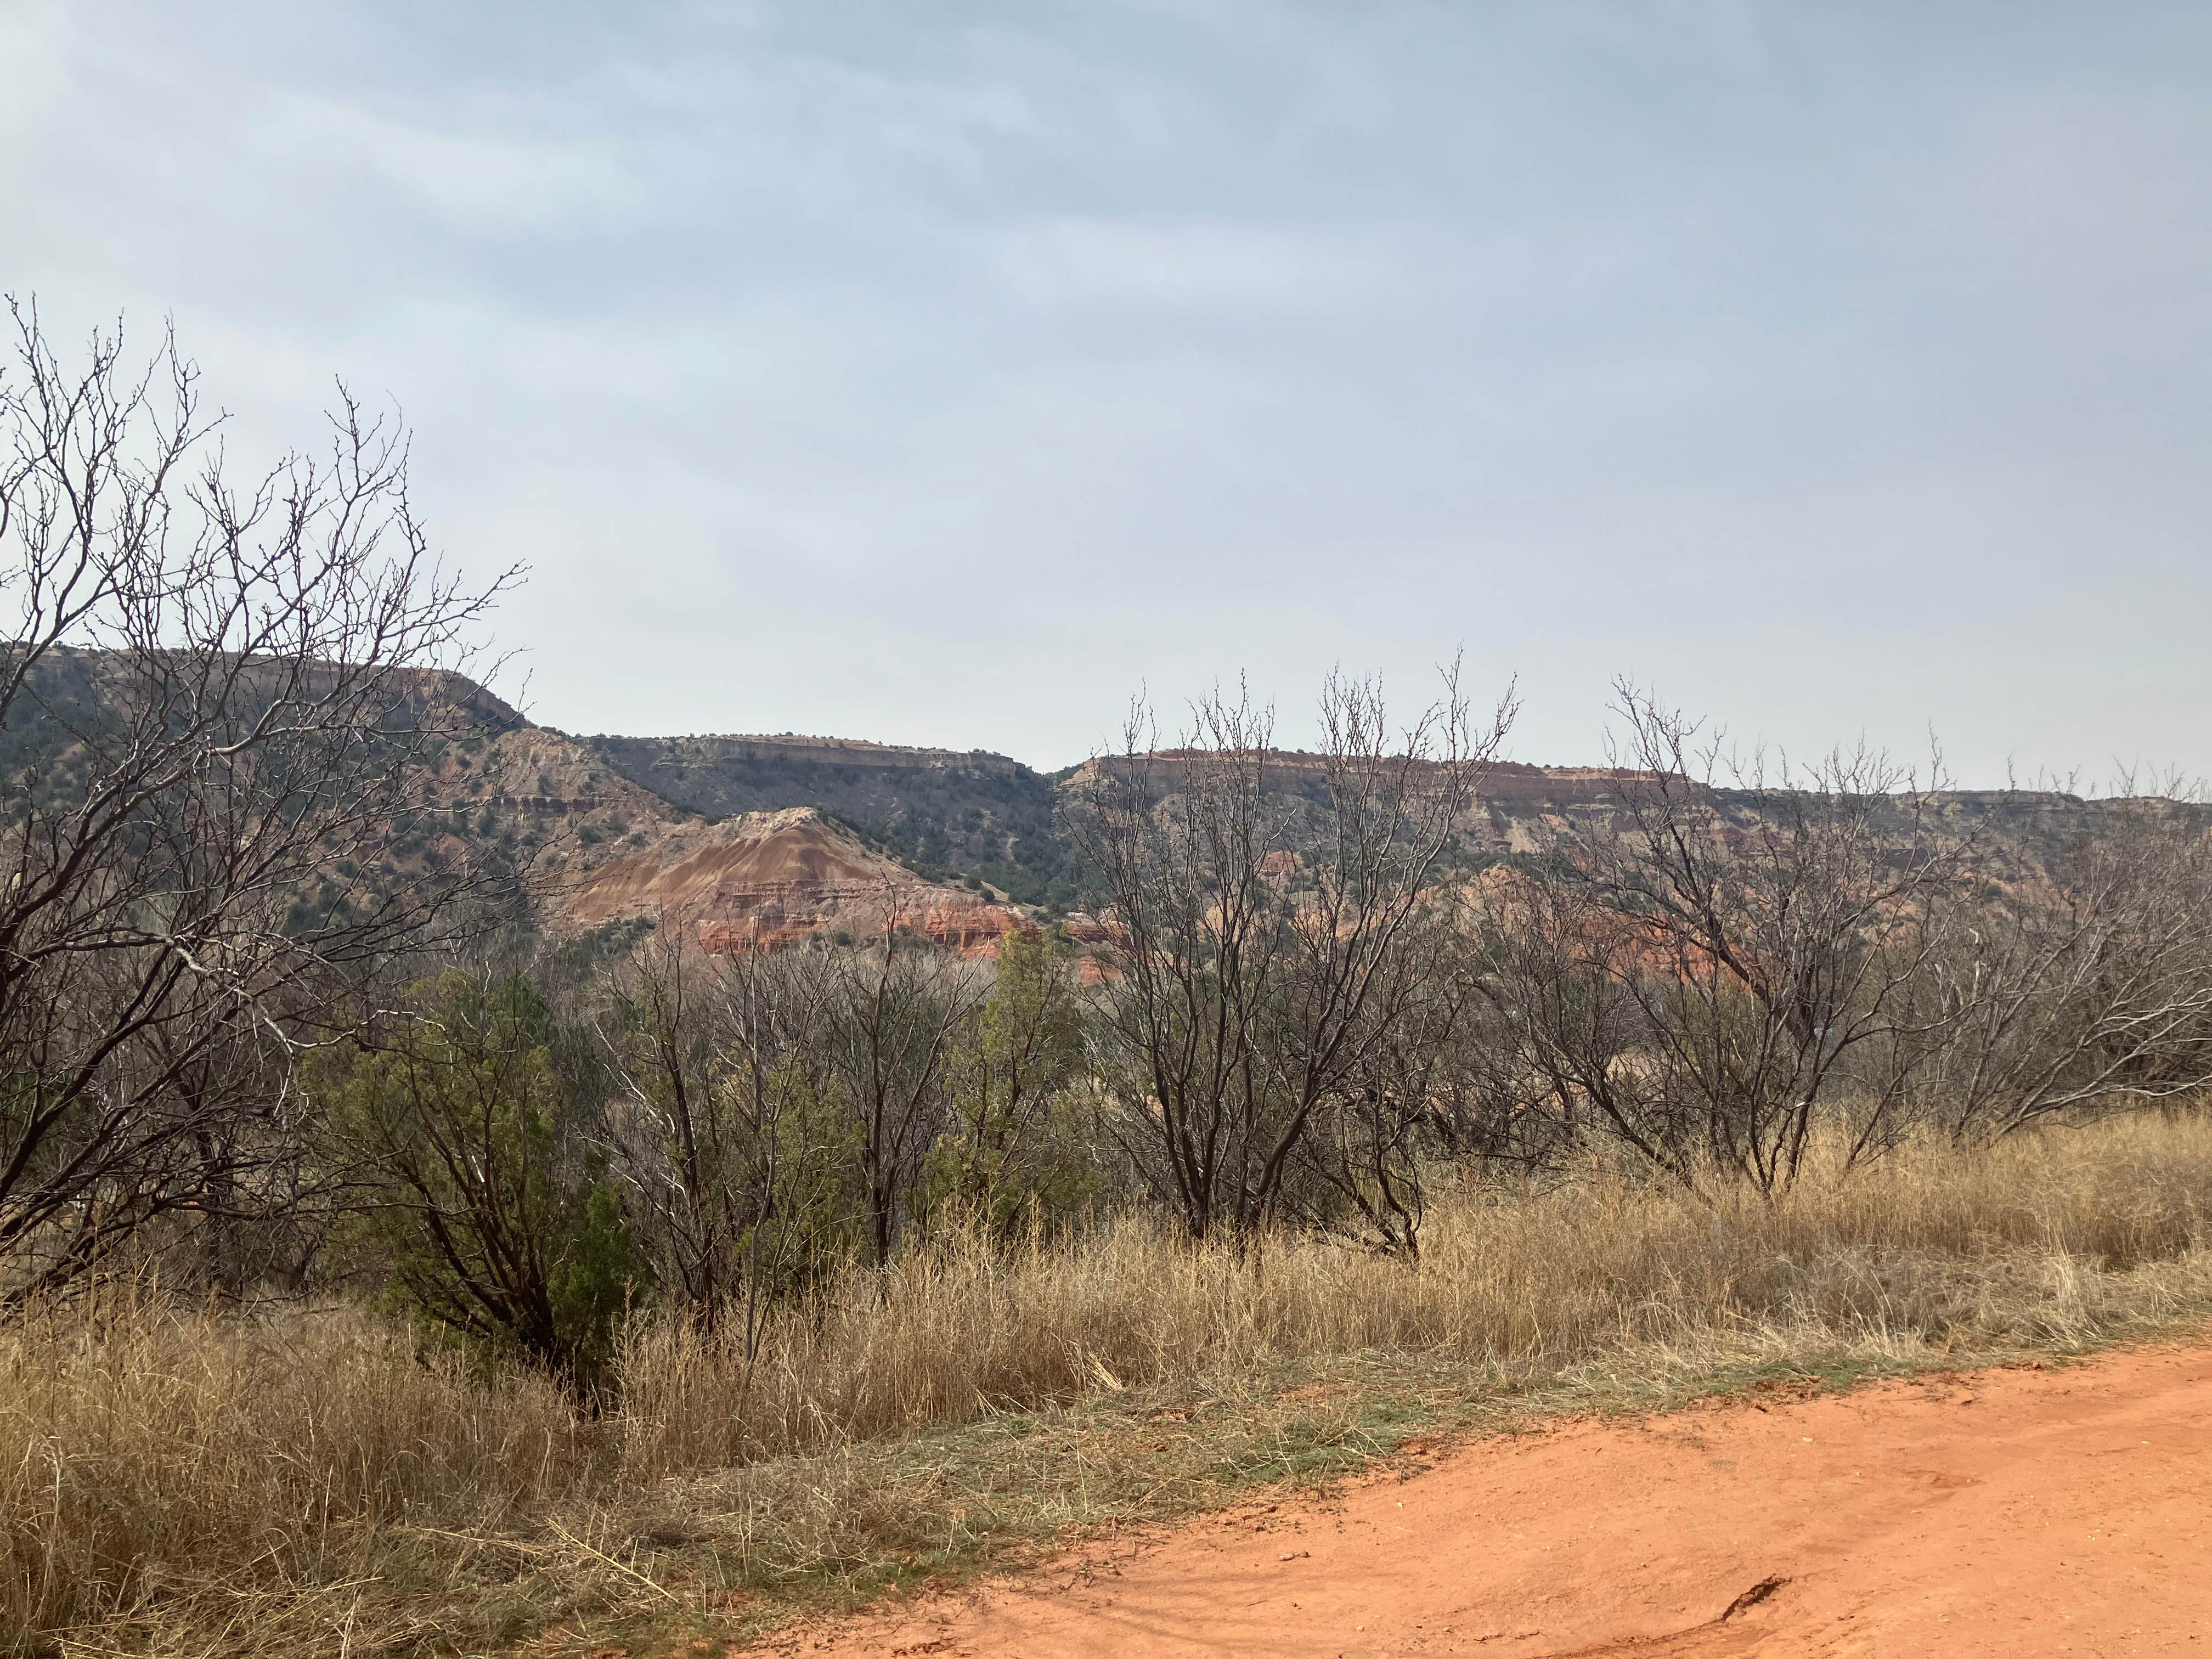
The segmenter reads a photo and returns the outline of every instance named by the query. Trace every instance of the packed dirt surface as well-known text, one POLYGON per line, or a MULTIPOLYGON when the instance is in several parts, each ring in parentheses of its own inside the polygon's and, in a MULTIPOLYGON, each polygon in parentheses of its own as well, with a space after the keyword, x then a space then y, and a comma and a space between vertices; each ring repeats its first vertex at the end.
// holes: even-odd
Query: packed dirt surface
POLYGON ((1428 1471, 1362 1484, 1334 1502, 1289 1500, 1121 1547, 1095 1547, 1036 1576, 921 1601, 895 1614, 787 1638, 787 1652, 1040 1659, 1065 1656, 1544 1656, 2177 1655, 2212 1654, 2212 1350, 2129 1352, 2064 1369, 2006 1368, 1805 1399, 1764 1395, 1626 1424, 1588 1422, 1462 1448, 1428 1471))

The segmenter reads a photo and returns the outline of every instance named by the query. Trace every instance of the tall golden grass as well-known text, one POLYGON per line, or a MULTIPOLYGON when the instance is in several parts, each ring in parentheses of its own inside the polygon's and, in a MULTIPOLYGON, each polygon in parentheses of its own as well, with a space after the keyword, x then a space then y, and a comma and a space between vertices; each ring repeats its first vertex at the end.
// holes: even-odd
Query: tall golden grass
POLYGON ((1917 1147, 1848 1175, 1825 1163, 1775 1201, 1734 1190, 1700 1199, 1607 1168, 1540 1189, 1453 1194, 1431 1218, 1419 1267, 1286 1235, 1252 1252, 1189 1249, 1142 1217, 1115 1221, 1073 1242, 1006 1249, 962 1234, 913 1254, 884 1276, 854 1268, 815 1304, 780 1316, 749 1365, 736 1339, 647 1316, 633 1322, 617 1360, 618 1407, 586 1420, 549 1381, 520 1369, 475 1367, 346 1306, 245 1314, 181 1308, 143 1285, 0 1331, 0 1648, 64 1650, 74 1640, 203 1652, 514 1641, 589 1596, 582 1562, 607 1586, 652 1584, 622 1548, 659 1490, 728 1468, 756 1471, 745 1546, 800 1577, 816 1556, 856 1547, 799 1477, 842 1458, 850 1505, 854 1448, 1057 1404, 1280 1374, 1289 1363, 1415 1354, 1486 1388, 1527 1387, 1591 1370, 1698 1369, 1835 1351, 1911 1360, 1935 1352, 2075 1346, 2212 1308, 2212 1119, 2188 1113, 2118 1120, 1967 1153, 1917 1147))

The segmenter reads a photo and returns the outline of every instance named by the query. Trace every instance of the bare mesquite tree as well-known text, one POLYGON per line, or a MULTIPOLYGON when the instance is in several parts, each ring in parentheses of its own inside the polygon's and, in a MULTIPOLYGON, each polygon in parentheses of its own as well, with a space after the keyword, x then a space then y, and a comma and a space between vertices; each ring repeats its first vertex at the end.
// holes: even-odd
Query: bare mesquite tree
POLYGON ((35 309, 11 303, 15 349, 0 386, 0 597, 9 629, 0 673, 0 1277, 9 1297, 65 1281, 155 1216, 234 1194, 288 1110, 289 1060, 367 965, 433 936, 469 894, 471 871, 432 848, 419 878, 326 898, 319 878, 348 859, 372 864, 424 810, 426 763, 471 715, 452 698, 444 672, 460 665, 487 606, 509 578, 473 589, 439 569, 408 499, 404 434, 342 398, 325 456, 293 455, 258 478, 236 477, 203 403, 198 371, 168 343, 141 365, 127 359, 119 332, 95 334, 82 362, 66 365, 42 332, 35 309))
POLYGON ((853 1138, 830 1072, 830 1021, 838 1006, 843 965, 824 948, 708 957, 684 928, 665 924, 610 974, 611 996, 595 1026, 623 1094, 609 1113, 612 1158, 663 1287, 679 1294, 691 1316, 712 1328, 732 1320, 747 1363, 755 1358, 770 1311, 842 1244, 853 1138))
POLYGON ((1272 713, 1217 696, 1199 702, 1180 750, 1159 754, 1150 709, 1132 708, 1121 755, 1094 763, 1094 780, 1067 817, 1071 832, 1106 892, 1111 927, 1101 1056, 1126 1151, 1157 1194, 1170 1204, 1194 1237, 1248 1218, 1245 1176, 1258 1142, 1283 1115, 1265 1055, 1268 1008, 1281 942, 1278 885, 1286 880, 1293 801, 1272 784, 1272 713))
POLYGON ((605 994, 593 1011, 592 1032, 621 1097, 609 1107, 608 1138, 633 1211, 647 1218, 646 1239, 662 1283, 677 1292, 703 1325, 715 1322, 736 1277, 730 1258, 744 1224, 742 1205, 727 1170, 729 1131, 718 1096, 722 977, 719 964, 699 951, 683 927, 663 919, 663 925, 604 973, 605 994))
POLYGON ((1485 884, 1474 911, 1482 963, 1482 984, 1495 1016, 1487 1023, 1496 1096, 1555 1125, 1557 1142, 1571 1146, 1595 1129, 1608 1130, 1655 1164, 1687 1182, 1694 1179, 1697 1121, 1691 1105, 1644 1086, 1643 1032, 1638 1006, 1623 981, 1646 968, 1632 935, 1597 890, 1572 866, 1570 849, 1554 845, 1534 870, 1507 871, 1485 884))
MULTIPOLYGON (((1291 1173, 1285 1183, 1285 1210, 1306 1224, 1389 1253, 1416 1259, 1430 1196, 1432 1166, 1458 1160, 1470 1150, 1447 1139, 1448 1131, 1468 1126, 1463 1073, 1473 1003, 1469 978, 1434 960, 1423 964, 1421 994, 1390 1012, 1375 1041, 1360 1043, 1358 1059, 1322 1099, 1293 1149, 1291 1173)), ((1452 955, 1455 940, 1448 927, 1428 927, 1410 951, 1452 955)))
POLYGON ((1475 726, 1453 669, 1442 697, 1402 732, 1391 727, 1379 684, 1332 676, 1321 698, 1322 753, 1289 757, 1273 750, 1272 713, 1218 695, 1198 703, 1181 746, 1159 751, 1147 709, 1132 711, 1121 754, 1095 763, 1088 788, 1070 813, 1070 829, 1107 892, 1111 935, 1099 1050, 1120 1144, 1194 1238, 1223 1228, 1248 1237, 1280 1210, 1302 1143, 1381 1053, 1431 1012, 1442 975, 1431 937, 1443 862, 1510 726, 1515 707, 1509 693, 1484 726, 1475 726))
POLYGON ((1919 993, 1936 968, 1974 846, 1934 809, 1939 782, 1867 749, 1834 751, 1807 766, 1729 757, 1692 720, 1626 683, 1619 686, 1619 812, 1556 839, 1529 883, 1506 889, 1496 920, 1500 997, 1527 1040, 1528 1067, 1552 1095, 1686 1181, 1701 1170, 1725 1170, 1771 1191, 1796 1179, 1824 1107, 1849 1101, 1853 1160, 1881 1145, 1911 1086, 1911 1058, 1941 1036, 1919 993))
POLYGON ((988 988, 981 976, 963 971, 909 929, 895 892, 888 924, 881 937, 858 950, 835 955, 826 1043, 828 1073, 851 1127, 860 1175, 866 1245, 876 1267, 890 1265, 911 1214, 928 1158, 950 1120, 957 1056, 966 1030, 988 988))
POLYGON ((1924 1115, 1964 1142, 2099 1109, 2176 1100, 2212 1087, 2212 836, 2193 802, 2136 797, 2106 804, 2102 827, 2081 841, 2051 885, 1983 899, 1961 921, 1923 992, 1923 1024, 1942 1037, 1912 1056, 1911 1085, 1924 1115))

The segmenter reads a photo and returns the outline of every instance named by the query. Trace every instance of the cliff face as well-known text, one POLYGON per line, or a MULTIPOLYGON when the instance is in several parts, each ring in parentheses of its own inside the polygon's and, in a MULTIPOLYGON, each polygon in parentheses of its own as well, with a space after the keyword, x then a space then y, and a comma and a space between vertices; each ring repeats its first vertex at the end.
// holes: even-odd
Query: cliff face
POLYGON ((1012 908, 973 894, 928 883, 872 849, 814 808, 744 815, 716 824, 690 826, 659 837, 643 848, 620 850, 554 879, 556 909, 569 925, 586 928, 643 916, 688 929, 710 953, 775 951, 819 931, 863 939, 899 925, 963 955, 994 955, 1006 933, 1031 927, 1012 908))
POLYGON ((656 738, 605 737, 576 739, 586 751, 627 781, 711 819, 811 805, 860 827, 926 874, 974 872, 1025 902, 1044 902, 1066 875, 1064 850, 1054 833, 1054 789, 1051 781, 1017 761, 993 753, 899 747, 852 740, 801 737, 707 736, 656 738))
MULTIPOLYGON (((1457 833, 1466 845, 1495 854, 1533 851, 1547 830, 1562 829, 1575 821, 1617 811, 1620 788, 1637 775, 1609 769, 1543 767, 1501 762, 1486 769, 1478 797, 1457 823, 1457 833)), ((1322 756, 1295 751, 1270 751, 1265 757, 1262 789, 1325 805, 1328 799, 1328 764, 1322 756)), ((1125 757, 1105 757, 1086 763, 1071 775, 1066 787, 1079 790, 1102 776, 1127 779, 1136 766, 1148 769, 1154 789, 1173 789, 1179 751, 1164 751, 1133 763, 1125 757)))
MULTIPOLYGON (((1974 866, 1991 880, 2008 884, 2045 880, 2062 867, 2082 839, 2129 814, 2175 812, 2212 829, 2212 808, 2196 804, 2087 799, 2057 791, 1943 791, 1920 797, 1890 797, 1884 808, 1903 841, 1916 811, 1942 834, 1968 841, 1974 866)), ((1623 793, 1642 774, 1605 768, 1547 767, 1502 762, 1487 769, 1476 802, 1456 825, 1462 850, 1501 854, 1534 853, 1555 836, 1581 829, 1627 827, 1623 793)), ((1327 765, 1321 756, 1275 750, 1266 757, 1266 789, 1323 805, 1328 800, 1327 765)), ((1773 815, 1774 801, 1754 791, 1678 782, 1677 787, 1711 808, 1725 823, 1747 830, 1773 815)), ((1174 750, 1133 762, 1121 756, 1095 759, 1075 769, 1062 787, 1079 791, 1103 775, 1127 779, 1133 765, 1148 766, 1155 790, 1172 789, 1179 756, 1174 750)))
POLYGON ((1011 778, 1030 773, 1029 769, 1009 757, 982 750, 962 751, 884 744, 867 740, 788 735, 714 735, 664 738, 597 737, 578 740, 621 762, 624 770, 643 769, 681 788, 743 787, 746 767, 833 768, 857 773, 912 774, 1011 778))

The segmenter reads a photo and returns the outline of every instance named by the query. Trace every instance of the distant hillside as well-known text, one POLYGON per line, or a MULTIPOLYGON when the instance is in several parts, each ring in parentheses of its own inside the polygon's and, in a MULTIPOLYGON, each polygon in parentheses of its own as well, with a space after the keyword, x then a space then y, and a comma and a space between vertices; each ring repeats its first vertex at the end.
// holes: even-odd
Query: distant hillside
MULTIPOLYGON (((1978 863, 1992 879, 2008 883, 2039 879, 2056 871, 2082 839, 2123 810, 2185 812, 2212 824, 2212 808, 2178 804, 2094 800, 2049 791, 1946 791, 1920 798, 1918 805, 1942 829, 1978 842, 1978 863)), ((1549 838, 1586 827, 1620 823, 1624 810, 1622 791, 1637 775, 1603 768, 1537 766, 1503 762, 1489 769, 1474 806, 1459 823, 1458 862, 1470 865, 1536 852, 1549 838)), ((1321 804, 1327 797, 1325 763, 1320 756, 1283 750, 1268 757, 1270 787, 1321 804)), ((1771 806, 1770 799, 1747 789, 1690 787, 1725 819, 1748 827, 1771 806)), ((1063 788, 1103 771, 1121 771, 1129 763, 1121 757, 1107 757, 1073 769, 1063 788)), ((1900 797, 1891 806, 1902 832, 1907 802, 1900 797)))
MULTIPOLYGON (((997 753, 896 747, 863 741, 781 735, 650 738, 607 737, 573 739, 590 759, 642 790, 711 819, 813 805, 843 821, 930 880, 995 889, 1018 902, 1056 915, 1082 904, 1081 871, 1054 815, 1066 791, 1127 763, 1112 756, 1048 775, 997 753)), ((1473 866, 1533 852, 1553 835, 1617 818, 1626 774, 1607 769, 1499 763, 1489 771, 1477 805, 1461 823, 1455 862, 1473 866)), ((2046 878, 2086 836, 2129 805, 2048 791, 1951 791, 1929 797, 1923 805, 1949 829, 1976 836, 1980 863, 1992 880, 2008 884, 2046 878)), ((1316 755, 1282 750, 1269 757, 1271 787, 1317 802, 1326 799, 1325 763, 1316 755)), ((1760 797, 1747 790, 1706 791, 1723 816, 1748 825, 1761 813, 1760 797)), ((2166 809, 2212 818, 2206 808, 2172 806, 2166 809)))
POLYGON ((988 752, 902 748, 861 741, 788 736, 599 737, 575 740, 625 780, 711 819, 807 805, 820 807, 889 848, 916 871, 933 878, 972 876, 1024 902, 1061 910, 1074 903, 1078 886, 1054 823, 1057 780, 1008 757, 988 752))
POLYGON ((962 955, 991 954, 1007 933, 1032 926, 1013 907, 925 879, 877 852, 816 807, 736 815, 713 823, 699 822, 588 863, 566 884, 560 908, 568 921, 585 930, 636 919, 676 919, 711 952, 773 950, 819 931, 857 939, 880 934, 896 924, 962 955))
MULTIPOLYGON (((1049 775, 992 752, 902 748, 857 740, 779 736, 574 737, 533 723, 464 677, 426 674, 407 682, 404 702, 419 715, 433 706, 464 716, 435 757, 424 808, 401 823, 371 866, 337 862, 300 900, 303 913, 356 902, 394 884, 430 879, 456 862, 512 876, 533 895, 539 923, 556 935, 663 912, 682 912, 719 943, 756 934, 773 943, 817 928, 860 934, 882 927, 881 896, 896 887, 902 914, 958 950, 989 950, 1009 927, 1063 915, 1083 906, 1080 871, 1054 813, 1066 792, 1127 762, 1110 757, 1049 775)), ((1616 817, 1624 775, 1601 769, 1503 764, 1492 769, 1478 804, 1462 823, 1455 860, 1463 868, 1534 852, 1551 835, 1616 817)), ((58 652, 40 666, 35 690, 0 731, 0 763, 11 786, 67 795, 82 772, 78 732, 98 729, 117 665, 96 652, 58 652)), ((1953 792, 1927 803, 1948 823, 1978 834, 1982 869, 1996 883, 2034 881, 2057 869, 2076 843, 2118 812, 2142 807, 2047 792, 1953 792)), ((1320 802, 1327 788, 1319 757, 1279 752, 1269 761, 1273 788, 1320 802)), ((1748 823, 1760 811, 1756 795, 1721 789, 1711 796, 1723 815, 1748 823)), ((2150 809, 2212 818, 2206 808, 2166 804, 2150 809)))
MULTIPOLYGON (((474 682, 458 675, 404 676, 386 724, 446 732, 430 750, 419 796, 393 820, 373 857, 332 859, 295 898, 292 926, 368 908, 378 896, 474 871, 526 901, 534 925, 555 939, 647 918, 678 915, 711 946, 782 943, 817 928, 865 937, 892 917, 957 951, 987 954, 1020 917, 982 891, 932 881, 826 817, 809 800, 786 801, 799 811, 708 814, 629 779, 610 757, 623 744, 593 745, 531 722, 474 682)), ((118 730, 133 700, 122 659, 98 652, 55 651, 37 664, 27 694, 0 725, 0 771, 8 788, 64 805, 81 794, 94 770, 88 751, 118 730)), ((916 812, 899 809, 897 819, 922 846, 945 847, 932 809, 959 820, 960 804, 940 789, 916 812)))

